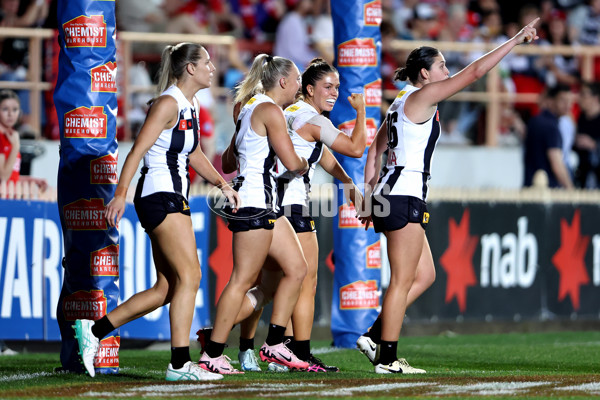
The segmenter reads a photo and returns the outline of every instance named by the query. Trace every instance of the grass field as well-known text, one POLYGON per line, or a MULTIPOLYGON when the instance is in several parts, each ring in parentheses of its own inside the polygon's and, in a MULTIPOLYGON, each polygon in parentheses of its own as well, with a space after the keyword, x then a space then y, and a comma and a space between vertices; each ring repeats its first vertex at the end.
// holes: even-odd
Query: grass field
MULTIPOLYGON (((339 373, 249 373, 209 383, 168 383, 163 380, 169 357, 169 351, 122 350, 120 357, 121 368, 119 375, 97 375, 93 379, 85 375, 54 373, 53 369, 59 365, 59 358, 57 353, 33 353, 0 357, 0 398, 122 399, 165 398, 173 399, 182 398, 245 398, 304 399, 327 398, 377 399, 392 398, 437 398, 452 399, 475 398, 495 399, 600 398, 600 332, 562 332, 556 333, 436 336, 402 338, 399 344, 399 354, 415 366, 427 370, 427 375, 376 375, 366 357, 356 350, 327 348, 325 342, 313 342, 315 353, 328 364, 338 365, 343 371, 339 373)), ((237 362, 237 348, 228 348, 225 353, 237 362)), ((191 356, 195 359, 198 355, 195 350, 191 356)))

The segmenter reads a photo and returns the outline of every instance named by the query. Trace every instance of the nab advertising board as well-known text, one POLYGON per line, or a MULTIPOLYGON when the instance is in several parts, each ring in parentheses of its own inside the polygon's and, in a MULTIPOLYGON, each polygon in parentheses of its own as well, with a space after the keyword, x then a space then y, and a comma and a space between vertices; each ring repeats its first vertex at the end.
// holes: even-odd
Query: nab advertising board
MULTIPOLYGON (((11 340, 61 340, 56 314, 64 272, 62 261, 64 254, 63 237, 56 203, 0 200, 0 326, 0 339, 11 340)), ((150 242, 136 215, 133 205, 128 205, 119 226, 119 245, 110 245, 89 253, 86 265, 82 266, 90 276, 105 277, 119 277, 119 303, 152 286, 156 280, 156 272, 152 259, 150 242)), ((96 320, 110 310, 102 290, 77 290, 64 299, 61 309, 67 321, 83 318, 96 320)), ((120 335, 124 338, 168 340, 170 336, 168 305, 127 324, 120 328, 120 335)), ((205 197, 192 197, 190 201, 192 219, 203 277, 208 277, 208 250, 211 215, 205 197)), ((210 324, 210 313, 207 278, 202 280, 196 299, 196 305, 192 334, 197 329, 210 324)), ((68 211, 74 214, 99 212, 89 204, 85 207, 78 203, 68 211)), ((112 347, 118 349, 117 337, 111 336, 103 351, 110 357, 112 347)), ((88 221, 87 217, 73 220, 88 221)))

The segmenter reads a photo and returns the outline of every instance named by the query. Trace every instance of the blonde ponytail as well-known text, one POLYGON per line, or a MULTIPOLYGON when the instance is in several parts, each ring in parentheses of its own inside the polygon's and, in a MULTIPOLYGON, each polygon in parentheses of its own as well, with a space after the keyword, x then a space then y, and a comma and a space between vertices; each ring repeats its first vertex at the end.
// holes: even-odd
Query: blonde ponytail
POLYGON ((248 74, 244 80, 236 86, 236 94, 234 102, 244 105, 251 97, 257 93, 263 93, 273 88, 277 83, 281 77, 287 77, 290 73, 295 63, 283 57, 275 57, 265 54, 260 54, 255 58, 248 74))
POLYGON ((156 97, 148 102, 150 104, 155 101, 157 97, 169 87, 177 82, 183 75, 188 64, 196 64, 202 57, 202 50, 204 49, 201 45, 194 43, 178 43, 180 44, 166 46, 162 53, 161 60, 161 65, 159 70, 156 97))

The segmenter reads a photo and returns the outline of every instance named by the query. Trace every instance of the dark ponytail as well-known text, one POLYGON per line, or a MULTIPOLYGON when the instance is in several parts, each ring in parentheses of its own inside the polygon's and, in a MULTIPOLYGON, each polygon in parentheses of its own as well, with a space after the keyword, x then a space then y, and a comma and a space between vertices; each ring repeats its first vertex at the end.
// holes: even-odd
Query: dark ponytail
POLYGON ((420 72, 422 68, 429 70, 434 62, 434 58, 440 54, 439 50, 435 48, 426 46, 415 48, 409 55, 405 66, 397 69, 394 76, 394 80, 405 81, 408 79, 412 84, 416 84, 419 80, 420 72))

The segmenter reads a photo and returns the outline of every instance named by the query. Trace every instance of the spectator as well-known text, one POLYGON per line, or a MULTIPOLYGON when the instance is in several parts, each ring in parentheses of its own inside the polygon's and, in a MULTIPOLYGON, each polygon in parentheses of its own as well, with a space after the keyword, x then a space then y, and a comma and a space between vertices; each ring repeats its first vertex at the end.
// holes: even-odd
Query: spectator
MULTIPOLYGON (((39 26, 47 17, 49 8, 47 1, 33 1, 28 4, 19 2, 21 0, 0 0, 0 27, 21 28, 39 26)), ((0 42, 0 80, 24 82, 26 79, 28 64, 28 50, 29 42, 27 38, 6 38, 0 42)), ((30 103, 28 90, 19 90, 17 91, 22 109, 21 124, 20 130, 30 132, 29 121, 30 103)), ((33 136, 37 137, 42 132, 32 132, 33 136)))
MULTIPOLYGON (((555 55, 541 56, 536 63, 536 67, 540 69, 546 86, 551 87, 557 84, 573 86, 579 84, 579 64, 576 57, 557 54, 555 55)), ((548 22, 546 38, 540 41, 540 46, 549 46, 553 45, 558 46, 572 46, 578 43, 571 39, 571 34, 566 22, 566 13, 556 9, 551 11, 552 17, 548 22)))
POLYGON ((590 0, 585 15, 582 22, 581 29, 579 33, 579 40, 582 44, 589 45, 595 45, 600 43, 600 0, 590 0))
POLYGON ((318 52, 319 56, 325 60, 330 64, 333 64, 334 60, 334 32, 333 23, 329 1, 315 0, 315 3, 319 5, 315 8, 318 13, 314 17, 312 24, 311 41, 315 50, 318 52))
POLYGON ((119 0, 116 4, 117 27, 125 31, 144 32, 149 32, 162 31, 165 29, 166 17, 164 13, 161 9, 162 0, 119 0))
POLYGON ((437 20, 438 15, 434 7, 426 3, 418 3, 413 9, 413 17, 410 21, 410 31, 408 34, 408 39, 415 40, 429 40, 436 39, 439 32, 439 28, 437 20))
POLYGON ((525 173, 524 182, 525 187, 532 186, 534 174, 539 170, 543 170, 548 177, 548 185, 552 188, 562 187, 569 189, 573 188, 573 183, 564 162, 563 153, 563 143, 559 127, 559 117, 568 113, 571 93, 568 87, 557 86, 549 90, 542 106, 542 112, 529 120, 525 141, 524 158, 525 173))
POLYGON ((305 19, 307 15, 312 9, 312 0, 293 0, 291 11, 286 14, 279 25, 277 30, 274 48, 274 55, 289 59, 302 70, 308 65, 311 60, 317 56, 316 52, 311 47, 309 34, 305 19))
MULTIPOLYGON (((504 60, 511 77, 509 91, 519 93, 531 93, 538 94, 544 91, 545 86, 541 78, 539 70, 535 67, 535 58, 528 55, 510 53, 504 60)), ((519 11, 519 23, 507 23, 506 30, 507 36, 511 37, 520 27, 527 23, 522 21, 530 21, 539 15, 539 10, 535 5, 527 4, 519 11)), ((538 105, 534 103, 522 103, 516 102, 515 107, 525 120, 539 112, 538 105)))
POLYGON ((581 110, 577 123, 577 130, 574 147, 579 159, 579 163, 575 175, 575 183, 577 187, 584 188, 598 188, 600 185, 600 153, 598 145, 600 138, 600 83, 596 82, 592 83, 585 83, 581 88, 579 105, 581 110))
MULTIPOLYGON (((1 198, 7 193, 7 187, 20 188, 27 184, 27 190, 33 183, 40 191, 45 191, 47 187, 47 183, 44 179, 40 179, 20 176, 21 161, 20 146, 20 139, 19 134, 14 128, 18 122, 21 112, 18 94, 10 90, 2 90, 0 93, 0 186, 1 198)), ((14 197, 21 198, 21 192, 7 196, 10 198, 14 197)))

